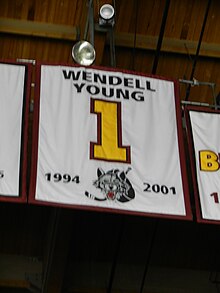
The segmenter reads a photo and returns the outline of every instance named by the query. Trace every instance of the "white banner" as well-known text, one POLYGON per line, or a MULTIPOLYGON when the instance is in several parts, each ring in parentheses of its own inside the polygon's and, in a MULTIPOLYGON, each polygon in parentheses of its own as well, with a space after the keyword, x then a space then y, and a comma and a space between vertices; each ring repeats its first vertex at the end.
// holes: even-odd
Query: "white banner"
POLYGON ((25 82, 26 74, 26 66, 17 64, 12 64, 0 63, 0 135, 1 139, 0 150, 0 200, 5 200, 5 201, 26 197, 26 177, 26 166, 25 168, 26 161, 23 161, 23 153, 24 141, 22 141, 22 135, 25 135, 23 121, 24 102, 26 81, 25 82))
POLYGON ((195 163, 196 182, 199 196, 201 212, 201 220, 220 220, 220 169, 219 161, 220 145, 220 134, 219 130, 220 120, 220 114, 213 111, 209 112, 206 110, 203 111, 198 109, 196 110, 190 110, 189 113, 193 144, 194 159, 195 163))
MULTIPOLYGON (((39 106, 39 119, 38 142, 35 136, 35 144, 38 148, 38 156, 35 168, 36 172, 36 186, 31 192, 33 201, 77 206, 81 208, 111 209, 121 211, 140 213, 149 213, 185 217, 190 217, 187 185, 182 176, 180 158, 180 135, 178 134, 175 98, 175 85, 173 81, 121 72, 110 71, 90 68, 48 65, 42 65, 40 71, 39 106)), ((181 124, 181 116, 178 123, 181 124)))

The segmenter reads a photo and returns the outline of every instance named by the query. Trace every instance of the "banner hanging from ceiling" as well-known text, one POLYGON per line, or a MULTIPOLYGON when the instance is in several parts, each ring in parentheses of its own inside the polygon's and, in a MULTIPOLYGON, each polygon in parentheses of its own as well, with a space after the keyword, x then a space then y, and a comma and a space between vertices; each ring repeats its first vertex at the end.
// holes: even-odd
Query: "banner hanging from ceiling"
POLYGON ((188 132, 188 136, 190 147, 190 151, 193 174, 194 189, 196 197, 196 204, 197 218, 199 222, 220 221, 220 164, 219 160, 220 146, 220 134, 219 130, 220 120, 220 112, 206 108, 196 107, 187 107, 185 111, 187 120, 188 132))
POLYGON ((30 70, 29 65, 0 62, 0 89, 1 87, 0 96, 0 135, 1 139, 0 150, 0 201, 26 201, 27 196, 26 185, 27 152, 27 135, 29 103, 30 79, 30 70))
POLYGON ((74 66, 48 65, 39 64, 38 67, 36 100, 34 114, 33 158, 30 194, 30 202, 63 206, 71 206, 76 208, 108 211, 122 213, 139 213, 159 216, 191 219, 191 215, 186 174, 181 124, 180 104, 177 95, 177 84, 173 80, 169 80, 126 72, 116 71, 105 69, 74 66))

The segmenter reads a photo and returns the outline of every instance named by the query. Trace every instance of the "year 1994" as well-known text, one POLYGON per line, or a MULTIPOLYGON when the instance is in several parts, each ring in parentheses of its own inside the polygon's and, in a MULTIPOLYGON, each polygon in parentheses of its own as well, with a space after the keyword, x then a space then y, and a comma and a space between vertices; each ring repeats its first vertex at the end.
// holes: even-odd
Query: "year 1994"
POLYGON ((67 173, 63 174, 56 172, 58 173, 46 173, 45 176, 47 181, 52 182, 57 182, 55 183, 59 182, 68 183, 73 182, 78 184, 80 182, 79 177, 78 175, 72 176, 71 175, 67 173))

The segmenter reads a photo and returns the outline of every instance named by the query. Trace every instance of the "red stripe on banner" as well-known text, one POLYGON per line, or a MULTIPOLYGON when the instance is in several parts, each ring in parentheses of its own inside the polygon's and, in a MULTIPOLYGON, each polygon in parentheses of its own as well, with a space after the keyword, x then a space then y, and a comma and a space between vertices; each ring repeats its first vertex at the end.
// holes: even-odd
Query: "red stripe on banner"
POLYGON ((178 137, 179 149, 180 162, 181 166, 182 178, 184 194, 186 211, 186 218, 190 220, 192 220, 192 213, 190 199, 189 188, 187 171, 186 166, 186 155, 184 145, 184 137, 182 123, 182 113, 180 100, 179 93, 179 84, 175 79, 174 83, 175 97, 176 108, 177 126, 177 133, 178 137))
POLYGON ((40 64, 37 63, 35 66, 36 71, 35 82, 35 92, 34 107, 33 116, 32 137, 32 146, 31 161, 30 182, 28 200, 29 203, 34 203, 35 201, 35 191, 36 187, 37 171, 38 148, 38 144, 39 124, 39 120, 40 92, 40 80, 41 68, 40 64))

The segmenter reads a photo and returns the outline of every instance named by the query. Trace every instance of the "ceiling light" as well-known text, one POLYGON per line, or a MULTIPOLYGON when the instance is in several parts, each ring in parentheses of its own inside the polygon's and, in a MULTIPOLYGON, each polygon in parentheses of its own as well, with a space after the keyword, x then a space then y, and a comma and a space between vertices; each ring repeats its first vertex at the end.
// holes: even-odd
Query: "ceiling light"
POLYGON ((72 51, 72 56, 73 58, 78 64, 86 66, 92 65, 95 59, 95 50, 93 46, 87 41, 79 41, 73 46, 72 51))
POLYGON ((100 9, 99 14, 100 18, 99 16, 99 25, 112 25, 113 27, 114 23, 114 16, 115 12, 113 6, 109 4, 104 4, 100 9))

